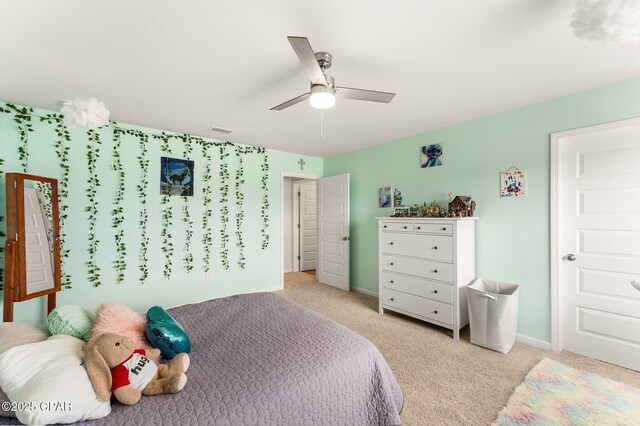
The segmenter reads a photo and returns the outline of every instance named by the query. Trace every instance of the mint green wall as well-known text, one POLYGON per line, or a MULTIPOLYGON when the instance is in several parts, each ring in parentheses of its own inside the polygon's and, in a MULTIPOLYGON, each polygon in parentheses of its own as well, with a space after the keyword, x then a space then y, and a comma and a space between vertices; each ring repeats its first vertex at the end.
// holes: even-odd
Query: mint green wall
POLYGON ((377 208, 377 188, 384 186, 393 186, 401 190, 406 204, 437 201, 445 204, 447 191, 460 195, 471 194, 477 202, 476 258, 478 277, 517 283, 521 285, 518 333, 544 340, 550 340, 549 191, 549 137, 550 133, 628 118, 640 115, 640 77, 619 83, 425 133, 325 159, 324 170, 326 176, 350 172, 351 180, 351 286, 378 292, 377 257, 377 231, 375 217, 389 215, 391 210, 377 208), (499 172, 515 165, 528 170, 528 197, 520 199, 499 199, 499 172), (425 169, 419 168, 419 146, 440 142, 443 147, 443 166, 425 169))
MULTIPOLYGON (((127 176, 124 204, 128 267, 124 283, 116 285, 112 262, 116 257, 111 216, 116 189, 116 173, 111 169, 113 140, 111 128, 99 130, 102 142, 97 168, 101 185, 98 189, 97 237, 100 241, 97 263, 102 270, 102 285, 96 289, 86 281, 87 240, 88 224, 85 210, 88 173, 86 156, 87 130, 71 130, 69 215, 66 228, 68 247, 72 251, 65 270, 73 276, 73 288, 59 293, 59 304, 76 304, 92 309, 105 301, 123 302, 142 312, 152 305, 172 306, 240 293, 280 287, 280 176, 282 171, 300 172, 298 160, 303 157, 306 163, 304 172, 322 175, 323 159, 268 150, 269 163, 270 243, 267 249, 261 250, 261 166, 262 155, 250 154, 244 157, 245 182, 243 186, 245 219, 242 227, 245 245, 246 269, 242 270, 236 265, 237 253, 235 234, 235 204, 234 177, 237 161, 232 151, 229 160, 230 187, 229 196, 230 219, 228 227, 230 269, 225 271, 218 262, 220 225, 218 207, 220 178, 217 173, 220 165, 216 149, 211 151, 214 157, 213 192, 213 228, 212 269, 209 276, 205 276, 200 261, 203 252, 201 243, 202 179, 204 163, 198 144, 190 157, 195 160, 196 194, 188 202, 194 224, 192 250, 195 260, 193 273, 186 273, 182 261, 185 225, 180 220, 183 203, 182 197, 172 197, 171 202, 175 207, 171 233, 174 238, 173 274, 170 281, 163 278, 164 256, 161 251, 160 229, 162 208, 159 192, 159 178, 160 142, 150 138, 148 143, 149 175, 148 204, 149 266, 150 274, 147 284, 140 284, 138 269, 139 237, 138 222, 140 206, 136 190, 140 174, 137 163, 138 139, 131 136, 122 136, 122 160, 127 176)), ((60 170, 53 146, 56 136, 52 127, 35 119, 34 132, 29 134, 29 173, 59 178, 60 170)), ((0 158, 5 160, 3 172, 22 172, 18 156, 19 136, 11 117, 0 113, 0 158)), ((16 304, 16 321, 40 322, 44 317, 44 298, 16 304)), ((177 140, 171 140, 172 155, 182 159, 183 148, 177 140)), ((4 216, 4 175, 0 179, 0 216, 4 216)), ((125 126, 153 133, 159 130, 125 126)), ((49 111, 35 110, 35 114, 44 115, 49 111)), ((6 224, 4 220, 0 226, 4 231, 6 224)))

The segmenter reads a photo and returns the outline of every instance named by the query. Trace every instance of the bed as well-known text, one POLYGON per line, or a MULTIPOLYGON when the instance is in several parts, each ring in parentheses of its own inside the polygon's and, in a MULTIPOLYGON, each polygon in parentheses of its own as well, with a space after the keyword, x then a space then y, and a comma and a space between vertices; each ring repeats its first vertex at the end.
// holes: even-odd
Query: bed
POLYGON ((397 425, 401 423, 399 415, 403 404, 403 394, 386 361, 372 343, 348 329, 296 303, 271 293, 255 293, 234 296, 173 308, 168 311, 187 331, 192 341, 191 364, 185 389, 178 394, 143 397, 139 404, 129 407, 113 402, 111 414, 102 419, 78 423, 89 425, 160 424, 190 424, 241 425, 264 424, 291 425, 397 425))

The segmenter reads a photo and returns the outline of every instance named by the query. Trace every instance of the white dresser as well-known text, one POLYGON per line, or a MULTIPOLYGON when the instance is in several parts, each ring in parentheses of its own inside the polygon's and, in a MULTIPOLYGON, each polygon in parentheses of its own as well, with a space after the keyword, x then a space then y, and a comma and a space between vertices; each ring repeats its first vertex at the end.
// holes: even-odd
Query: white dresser
POLYGON ((423 320, 453 330, 453 338, 459 341, 459 330, 469 323, 466 286, 475 280, 475 218, 398 218, 382 217, 378 219, 379 225, 379 310, 381 314, 387 309, 423 320))

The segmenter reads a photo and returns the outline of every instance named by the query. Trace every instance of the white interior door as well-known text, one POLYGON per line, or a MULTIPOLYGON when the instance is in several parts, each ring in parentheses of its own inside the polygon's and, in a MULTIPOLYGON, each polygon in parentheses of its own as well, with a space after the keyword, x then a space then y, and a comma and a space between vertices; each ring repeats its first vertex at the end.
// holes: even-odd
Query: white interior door
POLYGON ((564 349, 640 371, 640 120, 636 119, 558 134, 558 213, 560 275, 563 343, 564 349))
POLYGON ((53 272, 50 248, 43 214, 38 197, 37 191, 32 188, 24 188, 25 226, 25 255, 27 287, 27 294, 31 294, 53 288, 55 284, 53 276, 53 272))
POLYGON ((306 271, 316 269, 318 256, 317 219, 316 182, 310 182, 299 185, 299 216, 300 224, 299 231, 300 263, 300 271, 306 271))
POLYGON ((350 287, 349 254, 350 241, 349 232, 349 174, 345 174, 317 179, 317 212, 318 234, 318 254, 317 277, 318 281, 349 291, 350 287))

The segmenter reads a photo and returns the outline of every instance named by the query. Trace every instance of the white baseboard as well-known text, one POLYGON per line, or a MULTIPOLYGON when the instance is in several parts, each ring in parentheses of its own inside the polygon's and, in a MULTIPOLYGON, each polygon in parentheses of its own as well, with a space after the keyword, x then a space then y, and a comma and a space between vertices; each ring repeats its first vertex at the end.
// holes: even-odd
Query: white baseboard
POLYGON ((294 272, 293 269, 286 269, 288 270, 284 270, 283 273, 289 273, 294 272))
POLYGON ((378 292, 376 292, 372 291, 357 287, 350 287, 351 290, 357 292, 369 295, 369 296, 378 297, 378 292))
POLYGON ((543 340, 531 337, 517 333, 516 336, 516 341, 522 343, 535 347, 547 350, 551 350, 551 343, 543 340))

